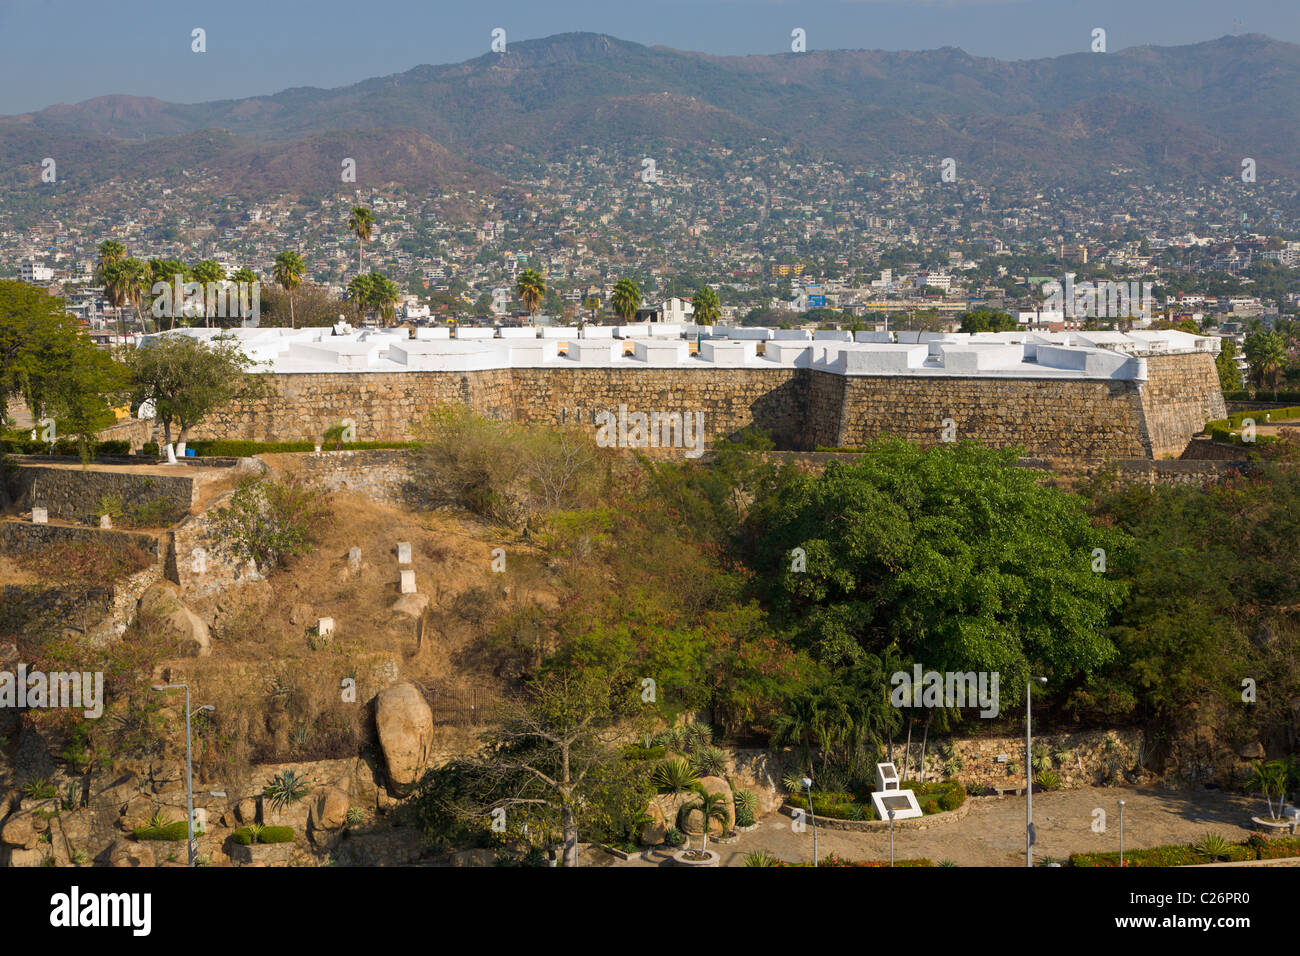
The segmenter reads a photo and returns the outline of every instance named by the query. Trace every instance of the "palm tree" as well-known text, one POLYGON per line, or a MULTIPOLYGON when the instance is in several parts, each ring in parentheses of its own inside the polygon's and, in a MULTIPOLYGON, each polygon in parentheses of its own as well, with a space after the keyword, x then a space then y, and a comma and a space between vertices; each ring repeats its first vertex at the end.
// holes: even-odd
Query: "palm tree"
POLYGON ((126 300, 134 306, 141 325, 141 331, 145 329, 142 307, 142 302, 150 287, 147 283, 148 277, 147 265, 139 259, 134 257, 130 257, 119 262, 120 276, 126 300))
POLYGON ((1262 386, 1267 380, 1276 391, 1277 380, 1288 359, 1288 355, 1284 338, 1277 330, 1256 332, 1246 339, 1244 345, 1244 353, 1249 363, 1251 374, 1257 386, 1262 386))
POLYGON ((1292 774, 1292 769, 1288 762, 1283 760, 1274 760, 1266 763, 1257 761, 1251 764, 1251 774, 1246 784, 1246 789, 1250 792, 1258 792, 1265 796, 1272 819, 1276 820, 1284 805, 1288 784, 1292 774), (1279 797, 1278 811, 1274 812, 1271 800, 1274 795, 1279 797))
POLYGON ((289 298, 291 321, 291 328, 295 327, 293 292, 301 284, 305 268, 305 264, 302 258, 296 251, 287 250, 280 253, 276 258, 274 264, 274 276, 276 283, 285 290, 289 298))
POLYGON ((611 303, 616 313, 627 322, 632 320, 642 300, 642 294, 640 288, 632 279, 625 277, 616 282, 611 298, 611 303))
POLYGON ((374 215, 369 209, 359 206, 352 209, 348 222, 348 230, 359 239, 358 276, 362 271, 362 256, 365 242, 371 239, 374 222, 374 215))
MULTIPOLYGON (((207 283, 222 282, 225 278, 225 270, 216 260, 204 260, 195 264, 192 271, 195 281, 203 283, 206 291, 207 283)), ((205 309, 205 325, 211 326, 210 318, 212 314, 212 307, 210 303, 205 309)))
POLYGON ((359 274, 350 281, 344 296, 355 305, 357 312, 357 325, 362 323, 364 310, 370 305, 372 297, 372 291, 373 275, 359 274))
POLYGON ((370 273, 370 279, 368 304, 375 309, 381 320, 381 324, 386 326, 395 313, 395 307, 400 298, 400 290, 396 284, 381 273, 370 273))
POLYGON ((122 324, 121 307, 129 297, 124 282, 125 277, 121 265, 127 253, 123 244, 114 240, 105 240, 98 246, 98 261, 95 272, 95 280, 104 287, 105 297, 117 313, 119 335, 124 334, 122 324))
POLYGON ((530 325, 533 321, 534 315, 546 292, 545 278, 534 269, 526 269, 517 277, 516 293, 523 302, 530 315, 530 325))
POLYGON ((710 825, 713 820, 718 820, 725 831, 731 819, 727 795, 722 792, 707 792, 702 785, 697 785, 695 789, 699 797, 698 801, 684 808, 684 812, 688 814, 699 809, 703 817, 703 841, 700 853, 707 853, 707 844, 710 825))
POLYGON ((714 325, 720 317, 720 301, 716 291, 706 284, 695 291, 692 302, 694 310, 694 320, 697 325, 714 325))
POLYGON ((231 281, 250 285, 259 281, 258 277, 255 271, 245 265, 234 272, 230 276, 231 281))

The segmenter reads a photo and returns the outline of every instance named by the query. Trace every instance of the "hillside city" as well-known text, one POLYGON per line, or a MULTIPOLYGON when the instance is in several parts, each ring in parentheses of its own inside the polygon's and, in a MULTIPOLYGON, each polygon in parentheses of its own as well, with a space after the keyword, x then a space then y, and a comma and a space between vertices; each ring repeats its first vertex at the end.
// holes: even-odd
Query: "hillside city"
MULTIPOLYGON (((356 908, 403 898, 388 871, 428 867, 443 900, 442 868, 821 868, 1051 868, 1061 884, 958 882, 945 918, 979 920, 1021 892, 1036 921, 1058 920, 1066 891, 1085 903, 1080 926, 1248 929, 1286 920, 1284 868, 1300 866, 1300 174, 1264 150, 1286 144, 1295 105, 1275 90, 1258 101, 1233 58, 1252 50, 1271 78, 1300 76, 1300 47, 1259 35, 1117 53, 1102 69, 1075 55, 998 62, 946 47, 912 54, 827 50, 822 71, 791 54, 721 57, 566 33, 467 60, 331 88, 185 103, 119 93, 0 118, 0 156, 23 155, 0 194, 0 872, 25 871, 0 888, 55 929, 114 926, 170 939, 190 920, 195 885, 160 870, 201 867, 246 889, 272 867, 286 912, 311 885, 287 869, 313 867, 356 908), (865 140, 905 130, 855 159, 852 130, 792 137, 789 112, 840 103, 865 140), (485 102, 529 119, 475 139, 454 125, 485 102), (1168 883, 1100 881, 1097 868, 1172 870, 1168 883), (1020 161, 1053 123, 1066 128, 1034 165, 1020 161), (463 82, 465 103, 428 107, 429 93, 463 82), (918 87, 934 63, 953 64, 952 86, 918 87)), ((897 918, 933 915, 934 887, 919 883, 916 906, 897 918)))

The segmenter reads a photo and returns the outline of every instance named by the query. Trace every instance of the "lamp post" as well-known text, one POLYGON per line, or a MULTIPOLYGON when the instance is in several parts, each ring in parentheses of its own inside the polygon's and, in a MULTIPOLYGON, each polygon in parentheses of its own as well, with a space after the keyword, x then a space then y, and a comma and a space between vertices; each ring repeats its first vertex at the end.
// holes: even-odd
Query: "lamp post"
POLYGON ((1026 762, 1025 766, 1026 778, 1027 809, 1026 826, 1026 867, 1033 867, 1033 845, 1035 841, 1035 836, 1032 813, 1032 742, 1031 719, 1032 687, 1035 682, 1045 686, 1047 681, 1046 677, 1031 678, 1027 681, 1026 698, 1026 762))
POLYGON ((811 793, 812 778, 805 776, 802 781, 808 796, 809 810, 813 824, 814 838, 813 863, 814 868, 818 866, 818 835, 815 814, 811 793))
MULTIPOLYGON (((153 685, 153 690, 160 692, 181 689, 185 691, 186 736, 186 751, 187 831, 188 866, 192 868, 196 866, 196 846, 194 834, 194 814, 192 794, 192 746, 190 697, 188 684, 175 684, 173 685, 153 685)), ((203 705, 193 712, 212 712, 216 709, 211 705, 203 705)))
POLYGON ((1120 812, 1119 835, 1119 864, 1122 869, 1124 865, 1124 847, 1123 836, 1124 814, 1125 801, 1121 799, 1118 802, 1120 812))
POLYGON ((894 851, 894 823, 896 810, 891 808, 887 811, 890 824, 890 867, 893 868, 895 856, 894 851))

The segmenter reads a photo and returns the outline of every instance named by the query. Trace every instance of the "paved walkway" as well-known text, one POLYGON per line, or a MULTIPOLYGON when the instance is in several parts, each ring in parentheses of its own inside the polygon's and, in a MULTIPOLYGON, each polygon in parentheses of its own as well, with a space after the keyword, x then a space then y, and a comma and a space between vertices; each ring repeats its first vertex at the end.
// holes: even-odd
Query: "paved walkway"
MULTIPOLYGON (((1125 799, 1125 847, 1130 848, 1192 842, 1213 831, 1232 841, 1244 840, 1251 832, 1250 817, 1264 810, 1263 800, 1216 792, 1189 792, 1121 787, 1089 788, 1034 794, 1034 820, 1037 832, 1036 862, 1048 856, 1063 860, 1074 852, 1101 852, 1118 850, 1119 799, 1125 799), (1094 833, 1091 828, 1094 808, 1106 810, 1106 833, 1094 833)), ((936 863, 948 858, 960 866, 1023 866, 1025 843, 1025 797, 974 797, 971 812, 962 820, 925 830, 896 830, 895 858, 927 857, 936 863)), ((736 844, 709 844, 721 854, 721 865, 741 865, 745 854, 762 849, 790 862, 811 861, 813 840, 811 825, 802 833, 793 832, 791 819, 776 812, 762 819, 759 829, 741 835, 736 844)), ((888 860, 889 833, 860 833, 819 828, 819 855, 833 853, 854 860, 888 860)), ((614 861, 614 865, 652 866, 668 864, 667 855, 654 850, 626 862, 614 861)))

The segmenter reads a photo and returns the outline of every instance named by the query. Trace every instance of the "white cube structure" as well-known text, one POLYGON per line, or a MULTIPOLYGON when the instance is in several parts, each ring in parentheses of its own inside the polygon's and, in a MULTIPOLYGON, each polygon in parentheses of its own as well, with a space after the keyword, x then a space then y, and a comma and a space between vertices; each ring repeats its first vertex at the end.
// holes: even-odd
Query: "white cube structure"
POLYGON ((32 523, 37 524, 44 524, 48 523, 48 509, 39 507, 33 507, 31 513, 32 519, 32 523))
POLYGON ((399 564, 410 564, 412 561, 412 548, 410 543, 400 541, 397 545, 397 557, 399 564))
POLYGON ((584 363, 591 362, 611 362, 622 356, 622 343, 609 339, 603 339, 589 340, 581 339, 576 341, 570 340, 568 348, 568 357, 584 363))
POLYGON ((415 574, 414 570, 402 570, 400 573, 400 593, 405 594, 417 593, 415 574))
POLYGON ((318 619, 317 630, 317 634, 322 637, 334 635, 334 619, 331 617, 323 617, 318 619))
POLYGON ((683 363, 689 358, 689 345, 683 341, 660 340, 649 339, 642 341, 634 341, 633 346, 634 359, 656 365, 678 365, 683 363))

